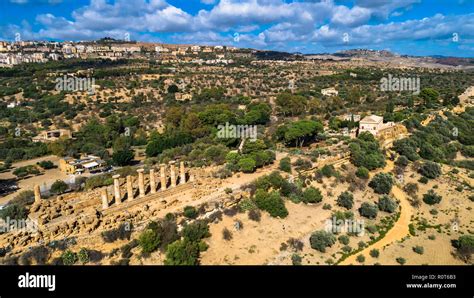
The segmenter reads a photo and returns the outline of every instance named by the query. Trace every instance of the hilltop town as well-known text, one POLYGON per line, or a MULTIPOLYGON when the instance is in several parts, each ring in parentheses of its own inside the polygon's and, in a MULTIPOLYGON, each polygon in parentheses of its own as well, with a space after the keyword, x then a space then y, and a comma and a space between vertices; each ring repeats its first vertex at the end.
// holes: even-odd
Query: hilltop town
POLYGON ((0 42, 0 206, 0 263, 5 264, 98 264, 117 265, 164 264, 168 265, 227 264, 343 265, 354 264, 472 264, 473 239, 474 119, 474 78, 471 58, 457 59, 401 56, 387 51, 354 50, 331 54, 302 55, 222 46, 176 45, 117 41, 107 38, 92 42, 0 42))

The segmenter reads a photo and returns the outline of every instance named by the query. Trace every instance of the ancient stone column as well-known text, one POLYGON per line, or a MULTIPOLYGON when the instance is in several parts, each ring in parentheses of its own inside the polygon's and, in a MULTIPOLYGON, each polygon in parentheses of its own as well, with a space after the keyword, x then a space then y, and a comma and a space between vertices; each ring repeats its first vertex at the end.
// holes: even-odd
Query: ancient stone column
POLYGON ((133 190, 132 176, 128 175, 126 178, 127 192, 127 200, 129 201, 133 200, 134 193, 133 190))
POLYGON ((120 204, 121 202, 120 184, 119 180, 120 176, 121 175, 115 175, 112 177, 114 180, 114 192, 115 200, 116 204, 120 204))
POLYGON ((155 173, 154 169, 150 169, 150 174, 149 172, 150 178, 150 190, 151 194, 157 193, 156 192, 156 188, 155 173))
POLYGON ((35 203, 40 203, 41 201, 41 192, 40 187, 39 185, 35 185, 34 188, 34 193, 35 203))
POLYGON ((101 192, 102 205, 102 209, 106 210, 109 206, 108 197, 107 189, 105 188, 103 188, 101 192))
POLYGON ((175 163, 176 162, 172 161, 170 163, 170 171, 171 187, 173 187, 171 188, 176 187, 176 176, 175 167, 175 163))
POLYGON ((162 164, 160 166, 160 171, 161 187, 161 191, 166 190, 167 186, 167 182, 165 170, 165 166, 166 165, 162 164))
POLYGON ((138 179, 139 193, 139 197, 141 197, 141 198, 145 196, 145 191, 144 174, 144 169, 139 169, 137 170, 138 174, 138 179))
POLYGON ((184 184, 186 183, 185 166, 183 161, 181 161, 180 164, 180 185, 184 184))
POLYGON ((190 181, 191 183, 195 181, 195 175, 190 173, 189 179, 189 183, 190 181))

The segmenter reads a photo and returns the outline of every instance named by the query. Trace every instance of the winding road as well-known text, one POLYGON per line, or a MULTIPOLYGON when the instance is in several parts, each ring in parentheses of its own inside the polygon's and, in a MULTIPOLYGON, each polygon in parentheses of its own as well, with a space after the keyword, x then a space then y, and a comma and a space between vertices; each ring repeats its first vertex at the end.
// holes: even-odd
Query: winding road
MULTIPOLYGON (((374 249, 382 250, 385 246, 394 242, 402 239, 409 234, 409 225, 411 220, 411 216, 413 212, 413 208, 410 204, 408 199, 405 193, 395 184, 392 188, 391 192, 398 201, 401 208, 400 213, 400 217, 394 225, 386 234, 383 238, 362 250, 362 251, 356 254, 350 256, 340 263, 338 265, 344 265, 359 264, 356 260, 357 256, 361 254, 368 258, 370 251, 374 249)), ((382 171, 386 173, 391 172, 394 167, 393 161, 387 159, 387 164, 382 171)))

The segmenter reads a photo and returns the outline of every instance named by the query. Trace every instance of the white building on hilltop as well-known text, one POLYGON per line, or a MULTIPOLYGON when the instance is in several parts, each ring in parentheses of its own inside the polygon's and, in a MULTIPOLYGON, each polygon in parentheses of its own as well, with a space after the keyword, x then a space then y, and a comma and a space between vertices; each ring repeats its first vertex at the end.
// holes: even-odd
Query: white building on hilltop
POLYGON ((363 118, 359 123, 359 133, 361 133, 367 131, 374 135, 374 137, 381 128, 383 124, 383 117, 378 116, 374 115, 370 115, 363 118))

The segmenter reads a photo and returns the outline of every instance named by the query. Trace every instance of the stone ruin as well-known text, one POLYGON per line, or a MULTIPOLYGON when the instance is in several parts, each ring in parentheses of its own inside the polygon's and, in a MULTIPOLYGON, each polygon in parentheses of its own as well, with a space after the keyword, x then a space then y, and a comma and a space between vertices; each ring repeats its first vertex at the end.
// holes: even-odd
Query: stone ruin
POLYGON ((129 175, 124 179, 117 175, 113 176, 112 192, 107 189, 110 187, 104 187, 84 193, 65 194, 58 196, 52 200, 43 200, 39 185, 34 186, 34 193, 35 201, 30 210, 29 218, 38 223, 38 229, 34 232, 15 232, 6 234, 6 241, 14 246, 31 245, 35 243, 40 239, 50 241, 54 238, 85 234, 90 235, 93 231, 111 229, 124 222, 130 222, 134 224, 140 224, 158 215, 160 211, 178 204, 180 194, 194 188, 195 177, 190 171, 186 171, 184 162, 179 162, 179 174, 176 168, 176 162, 172 161, 168 165, 160 164, 160 176, 151 168, 149 174, 145 176, 144 169, 137 169, 138 179, 129 175))

